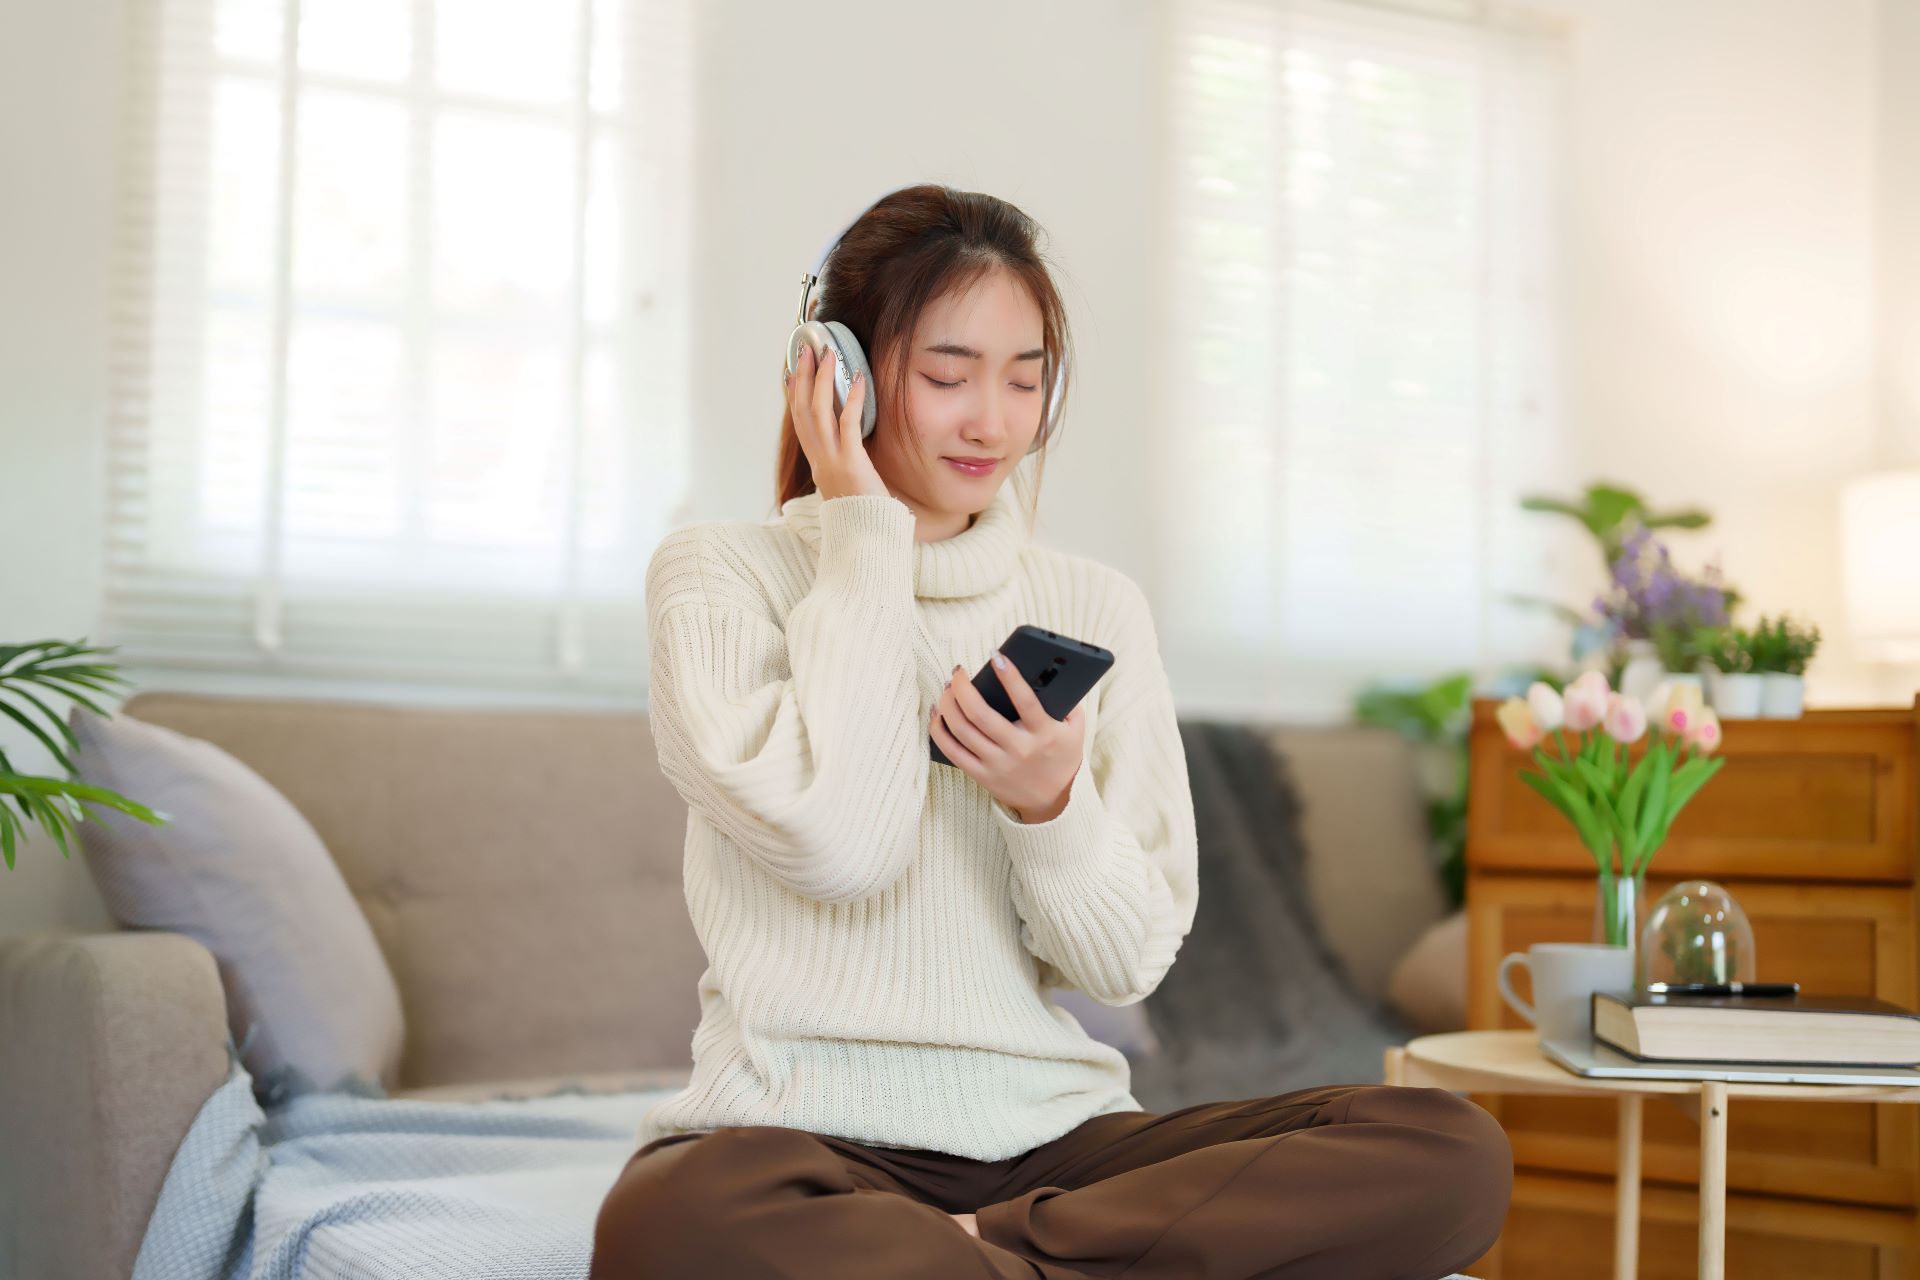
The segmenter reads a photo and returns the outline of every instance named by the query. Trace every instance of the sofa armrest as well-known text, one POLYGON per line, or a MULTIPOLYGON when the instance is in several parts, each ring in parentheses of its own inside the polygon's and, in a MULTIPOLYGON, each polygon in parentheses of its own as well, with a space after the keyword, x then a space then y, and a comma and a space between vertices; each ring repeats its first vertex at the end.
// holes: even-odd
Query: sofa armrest
POLYGON ((93 934, 35 933, 0 938, 0 1276, 60 1276, 69 1280, 128 1280, 173 1155, 205 1102, 228 1076, 229 1038, 223 989, 212 953, 186 935, 158 930, 93 934))

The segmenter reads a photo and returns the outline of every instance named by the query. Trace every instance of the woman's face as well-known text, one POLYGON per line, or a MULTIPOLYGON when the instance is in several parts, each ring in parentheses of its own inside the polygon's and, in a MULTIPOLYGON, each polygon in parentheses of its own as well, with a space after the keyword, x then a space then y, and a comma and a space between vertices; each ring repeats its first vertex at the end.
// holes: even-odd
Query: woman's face
POLYGON ((880 396, 875 433, 868 443, 876 470, 895 494, 924 512, 971 515, 985 509, 1025 453, 1039 428, 1044 389, 1042 375, 1043 316, 1037 304, 1011 274, 994 268, 963 291, 940 296, 923 309, 908 351, 899 354, 907 363, 905 394, 909 429, 898 432, 899 408, 886 399, 894 372, 892 365, 875 371, 880 396), (971 472, 952 460, 985 459, 990 465, 971 472))

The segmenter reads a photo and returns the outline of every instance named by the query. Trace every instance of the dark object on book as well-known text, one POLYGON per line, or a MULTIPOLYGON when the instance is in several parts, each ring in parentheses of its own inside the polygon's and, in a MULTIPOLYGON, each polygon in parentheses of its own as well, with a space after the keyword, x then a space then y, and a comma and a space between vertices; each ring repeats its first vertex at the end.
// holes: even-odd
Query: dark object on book
POLYGON ((1798 1064, 1915 1066, 1920 1063, 1920 1013, 1873 997, 1795 995, 1784 997, 1664 995, 1638 991, 1592 993, 1591 1022, 1594 1039, 1639 1060, 1798 1064))
POLYGON ((1737 981, 1728 983, 1676 983, 1654 982, 1646 984, 1645 990, 1650 993, 1672 995, 1719 995, 1782 996, 1799 994, 1799 983, 1758 983, 1737 981))

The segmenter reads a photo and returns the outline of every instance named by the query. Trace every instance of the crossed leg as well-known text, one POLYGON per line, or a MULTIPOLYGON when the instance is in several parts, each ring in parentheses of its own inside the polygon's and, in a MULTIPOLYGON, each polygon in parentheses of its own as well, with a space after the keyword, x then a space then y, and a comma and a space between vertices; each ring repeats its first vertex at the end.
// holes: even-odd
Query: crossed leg
POLYGON ((1017 1255, 972 1237, 948 1212, 915 1196, 910 1189, 841 1154, 831 1144, 806 1131, 776 1126, 729 1126, 702 1133, 674 1135, 649 1144, 631 1158, 599 1211, 589 1280, 789 1280, 828 1276, 843 1280, 1034 1280, 1040 1273, 1017 1255))
POLYGON ((739 1126, 663 1139, 636 1153, 609 1194, 596 1226, 592 1280, 834 1277, 838 1280, 1084 1280, 1357 1280, 1432 1280, 1480 1257, 1502 1230, 1512 1186, 1512 1151, 1496 1121, 1476 1105, 1440 1088, 1325 1086, 1263 1098, 1201 1104, 1167 1113, 1109 1112, 1007 1163, 1004 1196, 976 1208, 977 1241, 942 1207, 874 1164, 851 1158, 819 1135, 775 1126, 739 1126))
POLYGON ((1265 1098, 1202 1104, 1163 1114, 1118 1112, 1100 1116, 1017 1160, 1010 1180, 1026 1190, 977 1211, 982 1239, 1035 1262, 1046 1277, 1126 1277, 1131 1280, 1433 1280, 1475 1260, 1499 1237, 1514 1179, 1511 1146, 1496 1120, 1479 1106, 1442 1089, 1352 1085, 1318 1087, 1265 1098))

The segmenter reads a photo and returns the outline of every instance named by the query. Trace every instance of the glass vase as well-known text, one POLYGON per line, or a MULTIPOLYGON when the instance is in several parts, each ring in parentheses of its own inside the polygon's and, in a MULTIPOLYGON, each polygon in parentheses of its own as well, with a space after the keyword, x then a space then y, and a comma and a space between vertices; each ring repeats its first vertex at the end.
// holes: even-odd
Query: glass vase
POLYGON ((1593 925, 1593 942, 1626 947, 1633 961, 1634 987, 1639 990, 1643 984, 1638 952, 1641 933, 1647 908, 1644 869, 1635 875, 1605 870, 1597 878, 1593 925))

